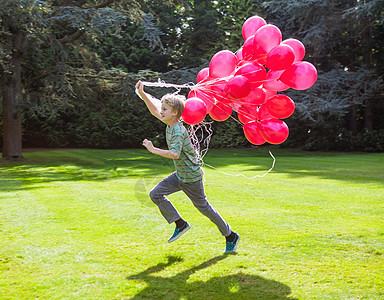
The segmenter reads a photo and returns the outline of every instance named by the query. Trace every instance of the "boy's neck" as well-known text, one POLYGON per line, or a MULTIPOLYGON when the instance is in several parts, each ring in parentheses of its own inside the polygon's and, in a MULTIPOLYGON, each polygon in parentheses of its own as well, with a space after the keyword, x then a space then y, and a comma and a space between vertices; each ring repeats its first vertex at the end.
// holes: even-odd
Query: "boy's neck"
POLYGON ((171 120, 168 124, 169 127, 172 127, 176 125, 179 121, 179 119, 173 119, 175 120, 171 120))

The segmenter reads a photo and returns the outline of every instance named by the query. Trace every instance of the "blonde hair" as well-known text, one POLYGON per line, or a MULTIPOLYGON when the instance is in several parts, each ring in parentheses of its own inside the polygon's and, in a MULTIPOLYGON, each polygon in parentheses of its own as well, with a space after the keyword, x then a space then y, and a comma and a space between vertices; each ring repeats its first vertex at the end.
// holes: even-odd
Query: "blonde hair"
POLYGON ((171 107, 173 111, 177 111, 177 118, 179 119, 181 116, 184 110, 184 108, 185 96, 181 95, 173 94, 167 94, 162 97, 161 101, 165 103, 171 107))

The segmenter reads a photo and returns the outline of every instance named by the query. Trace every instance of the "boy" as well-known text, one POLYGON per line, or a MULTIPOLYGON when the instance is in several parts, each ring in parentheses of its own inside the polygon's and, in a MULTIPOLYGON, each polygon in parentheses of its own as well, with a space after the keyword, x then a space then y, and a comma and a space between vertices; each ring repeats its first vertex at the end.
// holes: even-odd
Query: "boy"
POLYGON ((186 129, 180 120, 180 118, 184 110, 184 103, 185 97, 179 95, 169 94, 162 97, 161 101, 144 91, 144 87, 141 81, 138 81, 136 85, 136 93, 145 103, 152 115, 156 117, 167 124, 166 133, 167 144, 169 149, 165 150, 154 147, 151 141, 144 139, 143 144, 151 153, 168 158, 173 159, 176 171, 163 180, 149 193, 152 200, 158 207, 162 215, 170 224, 174 222, 176 226, 173 235, 169 238, 168 242, 173 242, 190 229, 189 223, 182 219, 180 215, 176 209, 166 196, 175 192, 182 190, 191 200, 194 205, 202 214, 206 216, 215 224, 226 239, 226 253, 235 251, 240 239, 239 235, 231 230, 231 228, 214 208, 208 202, 204 191, 203 180, 203 172, 198 161, 197 154, 192 145, 186 129))

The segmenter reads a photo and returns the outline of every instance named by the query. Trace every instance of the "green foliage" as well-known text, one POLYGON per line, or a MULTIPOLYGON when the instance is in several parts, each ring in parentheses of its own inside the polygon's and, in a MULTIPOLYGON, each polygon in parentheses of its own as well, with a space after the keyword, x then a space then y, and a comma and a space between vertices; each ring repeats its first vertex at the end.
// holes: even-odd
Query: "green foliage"
POLYGON ((184 23, 181 29, 181 33, 183 37, 183 43, 181 46, 181 52, 180 63, 183 65, 194 66, 198 66, 207 61, 218 51, 222 50, 220 41, 224 39, 224 29, 219 26, 220 14, 215 8, 213 2, 215 1, 207 0, 195 1, 194 2, 190 9, 185 9, 184 19, 184 23))
POLYGON ((143 39, 144 33, 144 29, 140 26, 134 23, 130 23, 123 27, 121 32, 117 35, 110 33, 98 38, 91 44, 89 41, 89 48, 97 54, 104 67, 108 69, 113 68, 118 68, 127 72, 138 72, 139 70, 148 69, 159 72, 164 72, 169 71, 169 67, 171 58, 169 54, 163 52, 158 48, 154 49, 150 47, 149 42, 143 39))
POLYGON ((215 9, 220 13, 220 17, 218 21, 218 25, 224 34, 218 41, 221 49, 227 49, 235 52, 241 47, 244 42, 242 35, 242 27, 244 22, 250 17, 257 15, 264 17, 265 13, 262 8, 262 1, 256 0, 217 0, 214 5, 215 9))
MULTIPOLYGON (((247 141, 245 137, 242 129, 242 125, 230 117, 227 121, 219 122, 214 121, 213 128, 213 134, 210 145, 213 148, 230 148, 243 147, 250 146, 249 142, 247 141)), ((236 119, 236 113, 233 113, 232 117, 236 119)))
POLYGON ((329 128, 328 134, 320 133, 316 131, 308 135, 308 139, 304 145, 304 149, 312 151, 323 150, 330 151, 328 150, 339 151, 354 151, 377 152, 384 152, 384 129, 378 130, 364 130, 355 135, 343 128, 329 128))
MULTIPOLYGON (((145 105, 134 92, 134 86, 138 79, 146 81, 156 81, 159 77, 169 82, 183 83, 192 81, 196 75, 197 69, 189 69, 187 70, 177 70, 162 74, 154 72, 141 72, 137 74, 125 73, 119 70, 103 71, 97 74, 92 69, 82 73, 73 74, 74 78, 71 86, 74 97, 71 105, 56 111, 54 114, 43 114, 39 111, 30 110, 24 114, 24 146, 92 147, 97 148, 108 148, 141 147, 143 138, 148 138, 154 141, 158 145, 164 146, 164 135, 165 125, 150 114, 145 105)), ((158 89, 148 89, 153 95, 159 98, 164 94, 173 90, 158 89)))

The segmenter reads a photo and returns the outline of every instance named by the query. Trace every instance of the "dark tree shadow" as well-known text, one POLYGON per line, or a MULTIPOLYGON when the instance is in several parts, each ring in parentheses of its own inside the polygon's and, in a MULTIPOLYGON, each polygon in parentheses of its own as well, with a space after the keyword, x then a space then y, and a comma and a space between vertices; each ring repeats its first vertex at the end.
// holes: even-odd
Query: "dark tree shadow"
POLYGON ((187 270, 181 272, 171 277, 161 277, 154 274, 159 272, 176 263, 182 261, 180 257, 168 256, 167 263, 160 263, 147 269, 139 274, 128 276, 127 280, 142 280, 146 282, 148 286, 133 297, 132 299, 269 299, 289 299, 291 300, 296 298, 289 297, 291 290, 288 286, 279 282, 254 275, 245 274, 241 272, 234 274, 225 276, 215 277, 207 281, 187 282, 191 275, 200 270, 207 268, 230 256, 228 255, 220 255, 187 270))

